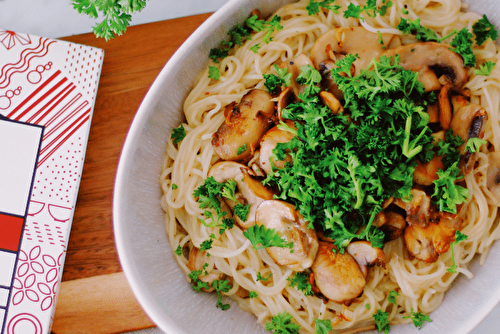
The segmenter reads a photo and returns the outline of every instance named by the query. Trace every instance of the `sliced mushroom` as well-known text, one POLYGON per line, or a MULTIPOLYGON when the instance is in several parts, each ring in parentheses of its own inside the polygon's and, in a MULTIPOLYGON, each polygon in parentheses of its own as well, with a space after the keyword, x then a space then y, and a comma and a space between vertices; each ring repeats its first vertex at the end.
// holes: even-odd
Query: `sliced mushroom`
POLYGON ((382 249, 374 247, 372 247, 371 243, 367 241, 356 241, 350 243, 346 248, 347 253, 348 253, 355 259, 359 266, 364 276, 366 277, 368 272, 368 267, 372 267, 376 265, 385 268, 385 255, 382 249))
POLYGON ((425 262, 435 262, 438 258, 439 254, 447 252, 449 250, 450 244, 454 239, 456 230, 447 224, 443 223, 435 224, 437 223, 429 223, 426 227, 415 225, 411 225, 406 228, 404 236, 405 243, 408 250, 415 257, 425 262))
POLYGON ((492 194, 496 199, 499 204, 500 202, 500 152, 489 152, 488 155, 488 162, 489 164, 487 174, 486 185, 492 194))
POLYGON ((417 160, 417 165, 414 170, 413 177, 413 181, 417 184, 425 186, 429 186, 433 184, 434 181, 438 179, 438 175, 437 172, 441 169, 445 169, 442 160, 442 156, 434 156, 431 160, 426 163, 423 163, 417 160))
POLYGON ((236 196, 239 202, 228 200, 224 201, 232 208, 238 203, 246 205, 250 205, 247 220, 244 221, 235 215, 234 218, 237 224, 244 229, 251 227, 255 224, 255 212, 260 203, 268 199, 272 199, 275 193, 261 184, 259 181, 254 178, 254 173, 251 169, 244 165, 236 162, 228 161, 223 161, 213 165, 208 174, 209 177, 213 177, 218 182, 225 182, 231 179, 235 180, 237 187, 237 191, 236 196))
POLYGON ((274 114, 275 110, 271 95, 262 90, 253 89, 243 96, 239 104, 230 105, 230 110, 226 109, 227 118, 213 135, 212 142, 215 151, 223 160, 242 161, 248 161, 251 157, 253 153, 258 147, 261 138, 273 123, 274 114))
POLYGON ((304 86, 297 83, 296 80, 298 76, 302 73, 301 68, 308 65, 313 66, 311 61, 308 56, 304 54, 301 54, 294 59, 290 61, 284 62, 278 66, 280 67, 288 69, 288 73, 292 74, 290 81, 291 85, 290 86, 293 90, 296 96, 297 96, 304 91, 304 86))
POLYGON ((307 228, 308 222, 304 220, 301 214, 295 210, 294 206, 288 203, 277 200, 268 200, 260 204, 256 212, 256 223, 264 226, 267 228, 276 230, 286 242, 293 242, 293 249, 277 247, 269 247, 265 249, 268 253, 278 264, 286 266, 291 269, 300 272, 310 267, 316 257, 318 249, 318 242, 315 230, 307 228))
POLYGON ((394 58, 397 54, 401 58, 399 63, 402 67, 419 73, 418 80, 423 83, 426 91, 431 91, 440 89, 442 85, 438 79, 444 74, 451 82, 454 90, 460 91, 468 78, 467 72, 464 66, 464 62, 461 56, 450 50, 448 45, 430 42, 410 44, 388 50, 379 56, 388 56, 394 58))
POLYGON ((441 87, 438 98, 439 108, 439 121, 442 129, 447 131, 450 127, 452 115, 452 108, 449 96, 449 92, 452 87, 451 82, 447 81, 449 82, 441 87))
POLYGON ((331 110, 333 114, 337 115, 343 112, 343 107, 339 100, 331 93, 327 91, 321 91, 319 95, 322 102, 331 110))
MULTIPOLYGON (((191 271, 195 271, 200 270, 204 271, 205 269, 204 267, 206 263, 210 263, 209 262, 208 256, 206 251, 202 251, 196 247, 192 247, 189 254, 189 258, 187 266, 191 271)), ((199 275, 199 279, 204 282, 211 284, 214 280, 218 280, 223 277, 223 273, 218 271, 219 270, 215 270, 205 274, 199 275)))
POLYGON ((311 268, 314 276, 314 281, 316 286, 325 297, 333 301, 340 303, 347 302, 361 295, 366 284, 365 278, 357 262, 350 254, 346 253, 342 254, 339 252, 333 252, 334 245, 326 242, 319 242, 319 249, 315 260, 311 268))
POLYGON ((278 98, 277 106, 277 110, 278 118, 280 121, 284 121, 282 114, 283 109, 284 109, 290 104, 294 102, 295 102, 296 98, 295 94, 292 88, 291 87, 287 87, 283 90, 282 90, 278 98))
POLYGON ((350 54, 358 54, 359 58, 354 63, 356 70, 356 74, 359 74, 361 69, 365 69, 368 66, 372 59, 380 55, 385 49, 399 44, 399 38, 392 34, 382 34, 382 43, 378 34, 367 31, 365 28, 361 27, 335 28, 325 33, 316 40, 311 51, 311 59, 314 64, 315 68, 320 69, 320 63, 328 59, 335 60, 337 54, 343 55, 350 54))
MULTIPOLYGON (((273 167, 280 169, 287 163, 292 163, 292 158, 288 153, 284 160, 277 160, 274 156, 273 151, 278 143, 285 143, 291 141, 295 135, 289 131, 279 129, 277 125, 268 131, 262 138, 260 145, 260 151, 259 162, 260 166, 266 174, 271 174, 273 167)), ((295 128, 294 123, 290 121, 286 123, 292 128, 295 128)))
POLYGON ((463 155, 462 166, 464 173, 467 173, 471 171, 476 160, 476 154, 474 153, 466 152, 465 148, 467 141, 471 138, 482 138, 484 134, 485 125, 487 118, 487 111, 479 105, 475 104, 469 104, 460 108, 454 112, 451 122, 451 128, 454 134, 460 136, 465 143, 459 147, 459 152, 463 155))
POLYGON ((424 191, 416 189, 411 190, 412 199, 408 202, 400 198, 399 199, 395 199, 394 204, 406 211, 406 221, 411 224, 424 226, 428 223, 431 211, 431 202, 430 198, 424 191))
POLYGON ((386 242, 397 239, 402 235, 405 228, 407 224, 404 216, 396 212, 392 211, 384 211, 377 215, 374 225, 378 227, 384 234, 384 242, 386 242))

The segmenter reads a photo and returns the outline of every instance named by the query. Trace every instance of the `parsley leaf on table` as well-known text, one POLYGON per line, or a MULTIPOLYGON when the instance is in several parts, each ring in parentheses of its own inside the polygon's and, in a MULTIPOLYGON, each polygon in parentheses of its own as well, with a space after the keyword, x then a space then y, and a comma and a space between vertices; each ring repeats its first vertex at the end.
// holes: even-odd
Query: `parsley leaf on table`
POLYGON ((131 21, 131 14, 141 11, 146 6, 146 0, 72 0, 73 8, 77 10, 79 13, 87 15, 92 18, 98 18, 100 13, 103 18, 101 22, 95 25, 92 29, 96 36, 104 38, 108 40, 113 38, 117 35, 121 35, 125 32, 131 21))
POLYGON ((265 324, 265 329, 271 331, 275 334, 298 334, 300 327, 299 325, 291 322, 292 316, 285 311, 278 314, 271 317, 271 321, 265 324))
POLYGON ((482 45, 489 37, 494 41, 498 38, 498 33, 494 25, 488 21, 486 14, 483 17, 473 24, 472 29, 473 33, 474 33, 477 45, 482 45))

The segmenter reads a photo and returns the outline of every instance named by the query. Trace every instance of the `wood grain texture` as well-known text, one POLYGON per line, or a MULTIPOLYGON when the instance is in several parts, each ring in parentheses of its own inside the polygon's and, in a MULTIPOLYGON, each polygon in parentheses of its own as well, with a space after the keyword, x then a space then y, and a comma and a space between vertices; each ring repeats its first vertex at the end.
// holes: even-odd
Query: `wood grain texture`
POLYGON ((105 54, 92 122, 80 187, 69 242, 62 281, 113 273, 121 271, 115 248, 112 227, 112 198, 115 173, 122 146, 134 115, 147 91, 159 72, 171 56, 184 41, 211 14, 203 14, 194 16, 129 27, 125 34, 107 42, 102 39, 97 39, 92 33, 61 38, 67 41, 93 46, 104 49, 105 54))
POLYGON ((211 15, 204 14, 130 27, 125 34, 107 42, 90 34, 78 35, 60 38, 67 41, 102 48, 105 53, 80 186, 72 226, 57 306, 52 329, 54 333, 116 333, 149 327, 153 325, 136 302, 121 270, 115 247, 112 224, 112 203, 115 174, 123 143, 134 116, 149 87, 170 57, 192 32, 211 15))
POLYGON ((118 333, 155 326, 144 313, 134 297, 123 272, 62 282, 56 308, 55 318, 52 328, 52 333, 57 334, 118 333))

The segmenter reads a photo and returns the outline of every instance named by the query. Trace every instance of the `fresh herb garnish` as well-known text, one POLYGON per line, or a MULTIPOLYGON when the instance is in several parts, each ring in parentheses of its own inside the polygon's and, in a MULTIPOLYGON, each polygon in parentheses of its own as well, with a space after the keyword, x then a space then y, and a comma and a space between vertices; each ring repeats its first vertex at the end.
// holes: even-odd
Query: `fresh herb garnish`
POLYGON ((307 274, 300 272, 296 272, 293 278, 290 277, 286 279, 289 281, 289 286, 298 288, 296 289, 303 292, 307 296, 311 296, 315 294, 312 291, 312 287, 307 278, 307 274))
POLYGON ((482 45, 490 37, 494 42, 498 37, 498 33, 494 25, 487 19, 486 15, 483 15, 483 17, 473 24, 472 29, 473 33, 474 33, 477 45, 482 45))
POLYGON ((387 312, 383 312, 382 310, 378 309, 376 313, 372 315, 376 325, 376 328, 378 332, 388 334, 390 329, 390 326, 388 318, 389 313, 387 312))
POLYGON ((425 107, 430 103, 431 95, 424 92, 422 84, 418 82, 416 73, 402 68, 398 63, 399 57, 392 59, 385 57, 374 61, 357 76, 350 76, 350 67, 357 58, 351 54, 337 61, 332 73, 333 79, 344 93, 345 111, 353 121, 349 122, 345 114, 334 115, 317 97, 319 74, 315 69, 308 67, 302 69, 300 83, 304 85, 304 93, 299 96, 301 101, 291 104, 281 112, 283 117, 295 121, 297 137, 285 144, 279 144, 273 152, 277 160, 287 155, 292 158, 292 162, 268 175, 264 183, 279 187, 280 193, 279 198, 295 205, 306 220, 332 238, 341 253, 353 238, 369 240, 374 247, 383 247, 384 234, 372 224, 376 214, 381 211, 381 203, 388 197, 408 198, 413 184, 413 174, 416 158, 425 163, 432 158, 434 144, 425 107))
POLYGON ((456 183, 457 180, 461 180, 463 176, 457 162, 444 171, 441 168, 437 173, 438 179, 434 181, 435 189, 431 197, 433 203, 435 204, 439 211, 444 211, 452 213, 457 213, 457 206, 465 202, 469 196, 469 190, 456 183))
POLYGON ((200 245, 200 249, 201 251, 205 251, 211 249, 214 239, 210 238, 208 239, 203 241, 200 245))
POLYGON ((467 151, 471 153, 474 153, 479 152, 480 149, 482 145, 487 144, 487 141, 477 137, 471 137, 473 138, 469 138, 466 144, 465 149, 467 151))
POLYGON ((191 280, 193 290, 197 292, 199 292, 203 289, 208 290, 211 286, 206 282, 201 281, 199 277, 203 272, 203 270, 194 270, 196 271, 191 271, 188 275, 188 276, 191 280))
POLYGON ((181 256, 183 252, 182 248, 179 244, 174 252, 176 255, 181 256))
POLYGON ((388 299, 387 297, 388 302, 393 304, 396 305, 397 305, 396 297, 399 296, 399 293, 393 290, 391 290, 388 295, 388 299))
POLYGON ((246 238, 250 240, 254 249, 256 250, 275 246, 276 247, 287 248, 291 249, 291 253, 293 250, 293 242, 288 242, 280 236, 279 232, 274 229, 270 229, 262 225, 255 224, 242 233, 246 238))
POLYGON ((457 266, 455 262, 454 251, 454 249, 455 245, 462 241, 466 240, 469 237, 458 230, 455 233, 455 240, 450 244, 451 251, 452 265, 446 270, 451 273, 456 273, 457 266))
POLYGON ((472 50, 473 43, 472 40, 472 33, 465 27, 459 31, 455 36, 450 44, 453 48, 451 50, 461 55, 464 60, 464 65, 468 67, 474 67, 476 64, 476 58, 472 50))
POLYGON ((238 146, 237 153, 239 155, 243 153, 247 150, 247 145, 246 143, 241 146, 239 148, 238 146))
POLYGON ((129 25, 132 18, 131 14, 141 11, 146 5, 146 0, 72 0, 73 9, 77 9, 78 13, 87 15, 91 18, 98 18, 100 13, 103 18, 101 22, 92 27, 92 30, 97 37, 101 37, 106 39, 106 41, 115 37, 115 35, 121 35, 126 32, 126 29, 129 25))
POLYGON ((173 141, 172 142, 174 145, 180 142, 185 138, 186 134, 186 133, 184 128, 182 124, 180 127, 176 128, 173 129, 171 134, 170 137, 173 141))
POLYGON ((258 294, 254 291, 249 291, 249 298, 252 298, 250 299, 258 297, 258 294))
POLYGON ((364 13, 369 17, 375 17, 378 15, 384 16, 387 11, 393 5, 392 1, 388 0, 382 0, 382 3, 380 7, 377 6, 377 0, 367 0, 365 5, 355 5, 352 3, 349 4, 343 15, 344 18, 356 18, 360 19, 364 21, 364 17, 360 15, 364 13))
POLYGON ((327 319, 322 320, 318 319, 314 319, 316 326, 316 334, 326 334, 330 333, 333 329, 331 322, 331 320, 327 319))
POLYGON ((271 331, 276 334, 298 334, 300 327, 299 325, 291 322, 292 316, 285 311, 278 314, 271 317, 271 321, 265 324, 265 329, 271 331))
POLYGON ((404 316, 401 318, 406 319, 410 318, 415 326, 419 329, 421 329, 425 321, 426 322, 432 322, 432 321, 429 316, 420 312, 414 312, 412 308, 411 311, 411 316, 404 316))
POLYGON ((320 7, 321 7, 325 9, 330 10, 336 14, 338 14, 338 10, 342 7, 338 5, 331 5, 336 1, 334 0, 328 0, 320 1, 316 2, 315 0, 310 0, 308 6, 307 4, 306 8, 308 12, 308 15, 314 15, 320 12, 320 7))
POLYGON ((496 64, 491 61, 488 61, 483 64, 479 65, 479 69, 475 69, 474 72, 476 75, 489 76, 491 73, 496 64))
POLYGON ((274 68, 277 74, 263 74, 264 81, 264 85, 271 94, 277 93, 280 87, 285 87, 290 86, 291 82, 292 73, 288 73, 288 68, 281 68, 274 64, 274 68))
POLYGON ((219 80, 220 78, 220 71, 217 67, 213 66, 209 66, 208 69, 208 76, 210 79, 219 80))
POLYGON ((272 277, 272 273, 270 273, 268 277, 263 277, 259 271, 257 274, 257 279, 255 280, 260 281, 267 281, 272 277))
POLYGON ((400 22, 396 28, 401 31, 407 35, 415 35, 416 39, 423 42, 428 41, 438 41, 438 37, 435 32, 431 29, 422 25, 419 18, 414 20, 402 18, 400 22))
POLYGON ((212 282, 212 286, 215 290, 218 297, 218 300, 216 304, 216 307, 221 309, 222 310, 226 310, 230 308, 230 306, 231 305, 222 303, 222 292, 228 292, 232 287, 232 286, 228 280, 215 280, 212 282))
POLYGON ((272 41, 272 34, 276 31, 283 29, 280 23, 281 17, 277 15, 274 16, 268 21, 261 19, 259 19, 257 15, 253 15, 245 21, 245 25, 251 29, 256 32, 264 31, 265 33, 263 39, 263 41, 267 44, 272 41))
POLYGON ((174 190, 178 189, 178 185, 176 184, 172 184, 171 186, 172 190, 174 190))

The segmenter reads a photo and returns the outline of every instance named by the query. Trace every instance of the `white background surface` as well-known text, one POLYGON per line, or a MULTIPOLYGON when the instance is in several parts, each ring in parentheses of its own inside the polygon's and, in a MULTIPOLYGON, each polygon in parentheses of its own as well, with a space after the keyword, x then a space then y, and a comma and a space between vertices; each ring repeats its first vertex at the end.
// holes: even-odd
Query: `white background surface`
MULTIPOLYGON (((96 24, 97 20, 89 18, 76 12, 72 7, 70 0, 0 0, 0 29, 10 30, 39 36, 55 38, 65 36, 90 32, 92 26, 96 24)), ((142 12, 134 14, 132 24, 140 24, 203 13, 212 12, 221 7, 228 0, 148 0, 145 8, 142 12)), ((497 306, 490 314, 471 334, 479 334, 500 333, 500 306, 497 306)), ((159 330, 151 329, 134 333, 143 334, 157 334, 159 330)))

